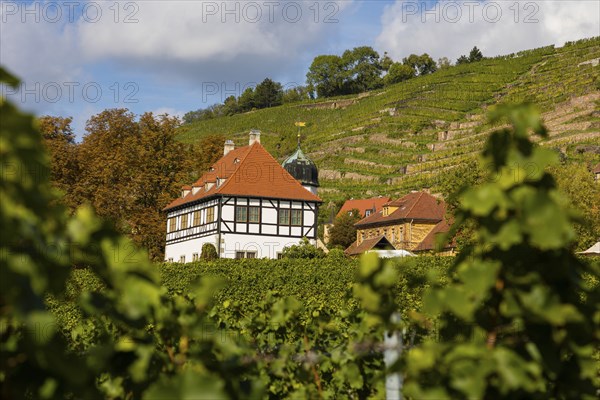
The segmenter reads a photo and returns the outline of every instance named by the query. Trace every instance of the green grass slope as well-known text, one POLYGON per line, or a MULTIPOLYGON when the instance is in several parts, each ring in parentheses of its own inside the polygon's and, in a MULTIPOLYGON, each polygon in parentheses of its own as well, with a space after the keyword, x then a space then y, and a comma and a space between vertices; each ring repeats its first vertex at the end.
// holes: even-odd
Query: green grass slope
POLYGON ((552 136, 543 144, 569 151, 579 144, 600 144, 600 64, 600 36, 568 44, 560 48, 551 46, 484 60, 480 62, 453 67, 375 91, 355 96, 292 104, 194 123, 181 128, 179 138, 186 142, 196 142, 204 135, 219 133, 231 138, 240 146, 246 143, 249 129, 261 129, 263 143, 274 156, 283 159, 293 151, 298 130, 293 123, 303 121, 308 124, 300 130, 304 148, 320 169, 321 197, 330 200, 381 194, 398 196, 412 189, 435 187, 444 171, 474 156, 481 148, 487 134, 493 128, 486 125, 485 114, 488 107, 505 102, 529 101, 539 105, 552 136))

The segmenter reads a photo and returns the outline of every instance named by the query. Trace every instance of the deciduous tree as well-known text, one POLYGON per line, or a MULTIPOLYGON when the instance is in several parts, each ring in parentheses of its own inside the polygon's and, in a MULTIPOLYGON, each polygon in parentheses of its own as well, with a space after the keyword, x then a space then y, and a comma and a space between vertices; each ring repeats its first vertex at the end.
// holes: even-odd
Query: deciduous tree
POLYGON ((346 248, 352 244, 356 239, 356 232, 357 230, 354 224, 362 218, 359 210, 354 209, 349 212, 345 212, 335 218, 333 226, 330 232, 330 244, 332 247, 339 246, 346 248))

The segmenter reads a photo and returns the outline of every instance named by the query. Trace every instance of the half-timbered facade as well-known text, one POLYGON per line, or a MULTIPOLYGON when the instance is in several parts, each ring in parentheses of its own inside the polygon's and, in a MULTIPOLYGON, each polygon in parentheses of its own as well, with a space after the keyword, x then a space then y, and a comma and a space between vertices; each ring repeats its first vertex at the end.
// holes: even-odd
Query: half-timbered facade
POLYGON ((249 145, 236 149, 231 141, 226 141, 223 158, 218 161, 194 185, 183 187, 182 196, 169 204, 165 209, 167 216, 167 228, 165 261, 190 262, 199 258, 204 244, 209 243, 215 246, 220 257, 227 258, 278 258, 286 246, 297 244, 304 236, 315 244, 317 237, 317 214, 321 200, 313 191, 319 181, 312 182, 310 187, 295 178, 268 153, 260 143, 260 133, 252 130, 249 145))

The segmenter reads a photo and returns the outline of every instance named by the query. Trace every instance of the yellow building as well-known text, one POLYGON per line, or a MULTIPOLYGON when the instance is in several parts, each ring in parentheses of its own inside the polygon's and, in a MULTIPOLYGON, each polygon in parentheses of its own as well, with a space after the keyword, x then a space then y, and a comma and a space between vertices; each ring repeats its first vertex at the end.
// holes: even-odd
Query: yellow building
MULTIPOLYGON (((386 203, 381 210, 364 218, 355 224, 357 228, 357 239, 345 252, 349 255, 356 255, 372 249, 384 249, 407 250, 413 252, 425 252, 435 250, 435 235, 449 231, 449 225, 445 219, 446 205, 444 201, 422 191, 411 193, 397 200, 386 203)), ((442 250, 442 254, 452 254, 454 245, 450 244, 442 250)))

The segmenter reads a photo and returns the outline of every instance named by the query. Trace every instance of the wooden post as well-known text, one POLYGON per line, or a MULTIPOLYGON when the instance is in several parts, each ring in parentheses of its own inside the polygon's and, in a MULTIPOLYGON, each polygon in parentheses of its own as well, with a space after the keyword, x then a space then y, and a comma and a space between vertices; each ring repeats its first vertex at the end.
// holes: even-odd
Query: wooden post
MULTIPOLYGON (((391 367, 396 362, 400 356, 403 348, 403 340, 402 335, 399 331, 389 332, 384 332, 384 362, 386 369, 391 367)), ((397 372, 386 375, 386 400, 402 400, 402 391, 403 381, 402 376, 397 372)), ((390 321, 395 324, 401 321, 399 313, 395 313, 390 317, 390 321)))

